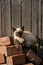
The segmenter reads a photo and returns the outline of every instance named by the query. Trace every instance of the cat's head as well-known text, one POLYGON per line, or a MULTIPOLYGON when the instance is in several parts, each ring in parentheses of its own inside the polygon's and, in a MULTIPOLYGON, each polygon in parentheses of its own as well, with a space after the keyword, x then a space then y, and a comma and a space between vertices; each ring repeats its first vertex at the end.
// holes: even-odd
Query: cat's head
POLYGON ((20 27, 22 28, 16 28, 12 27, 13 31, 13 33, 17 34, 15 35, 20 37, 21 36, 22 36, 24 30, 24 26, 20 27))

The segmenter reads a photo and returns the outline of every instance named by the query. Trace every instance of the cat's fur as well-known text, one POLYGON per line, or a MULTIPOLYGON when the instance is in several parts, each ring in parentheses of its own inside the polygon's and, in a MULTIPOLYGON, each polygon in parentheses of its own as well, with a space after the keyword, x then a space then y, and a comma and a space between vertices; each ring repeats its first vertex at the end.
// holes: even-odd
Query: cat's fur
MULTIPOLYGON (((20 28, 18 28, 14 29, 13 27, 14 35, 13 33, 14 38, 14 42, 16 40, 17 41, 21 44, 23 44, 24 40, 25 41, 24 45, 27 47, 31 47, 29 46, 32 45, 36 43, 37 42, 37 38, 30 32, 28 31, 24 31, 24 27, 20 28)), ((15 44, 16 44, 16 43, 15 42, 15 44)), ((18 43, 17 42, 17 44, 18 44, 18 43)))

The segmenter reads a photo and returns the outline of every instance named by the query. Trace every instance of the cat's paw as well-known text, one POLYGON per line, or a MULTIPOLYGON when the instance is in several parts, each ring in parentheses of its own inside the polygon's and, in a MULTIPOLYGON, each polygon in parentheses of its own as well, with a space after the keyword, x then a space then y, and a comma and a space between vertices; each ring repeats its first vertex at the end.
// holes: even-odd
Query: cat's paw
POLYGON ((20 38, 19 42, 20 42, 21 45, 24 41, 24 39, 20 38))

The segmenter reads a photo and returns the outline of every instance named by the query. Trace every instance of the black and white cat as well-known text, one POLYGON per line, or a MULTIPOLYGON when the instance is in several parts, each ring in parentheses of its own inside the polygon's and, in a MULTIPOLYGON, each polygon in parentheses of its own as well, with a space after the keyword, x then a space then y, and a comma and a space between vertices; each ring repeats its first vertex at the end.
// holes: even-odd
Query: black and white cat
MULTIPOLYGON (((30 47, 30 45, 32 45, 36 43, 37 42, 37 38, 30 32, 28 31, 24 31, 24 26, 21 28, 13 28, 13 31, 14 41, 18 41, 17 45, 18 43, 23 44, 23 42, 26 47, 30 47), (25 40, 25 44, 24 42, 25 40)), ((16 43, 17 42, 13 43, 16 44, 16 43)))

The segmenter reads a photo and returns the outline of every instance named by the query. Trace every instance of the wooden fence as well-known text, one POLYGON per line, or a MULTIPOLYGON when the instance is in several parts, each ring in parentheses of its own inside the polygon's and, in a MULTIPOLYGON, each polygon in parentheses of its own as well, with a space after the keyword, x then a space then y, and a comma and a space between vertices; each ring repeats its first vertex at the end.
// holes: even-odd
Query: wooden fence
POLYGON ((8 36, 6 35, 11 36, 12 34, 12 27, 21 27, 21 24, 23 26, 24 24, 25 30, 27 30, 31 31, 34 35, 39 37, 43 39, 43 0, 0 0, 0 37, 3 36, 8 36))

